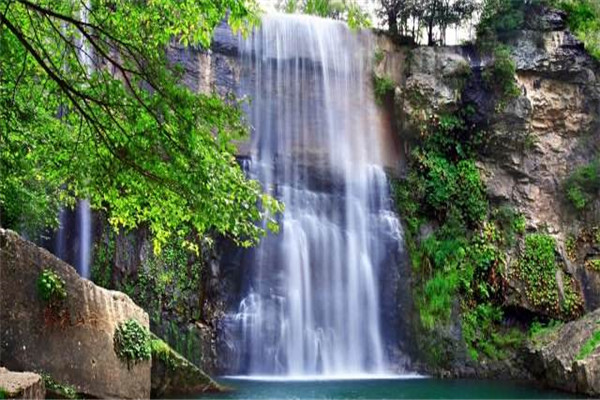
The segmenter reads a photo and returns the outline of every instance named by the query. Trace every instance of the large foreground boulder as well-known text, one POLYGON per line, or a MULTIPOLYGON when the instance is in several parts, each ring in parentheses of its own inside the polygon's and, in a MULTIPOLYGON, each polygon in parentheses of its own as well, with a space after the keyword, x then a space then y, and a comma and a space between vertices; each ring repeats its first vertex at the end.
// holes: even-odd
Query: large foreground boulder
POLYGON ((28 372, 14 372, 10 371, 5 368, 0 367, 0 397, 5 398, 36 399, 44 399, 46 393, 43 380, 39 374, 28 372))
POLYGON ((103 289, 80 277, 74 269, 47 251, 22 238, 14 232, 0 229, 0 364, 14 371, 40 371, 48 374, 58 382, 73 385, 76 391, 85 396, 104 398, 148 398, 150 394, 150 378, 151 362, 126 363, 119 359, 114 350, 113 341, 115 329, 120 323, 132 319, 148 329, 149 323, 148 315, 127 296, 122 293, 103 289), (60 280, 57 285, 65 287, 56 293, 44 296, 39 280, 44 270, 52 280, 60 280))
POLYGON ((572 392, 581 393, 596 397, 600 396, 600 345, 600 308, 578 320, 566 324, 558 328, 535 337, 528 347, 530 358, 529 366, 534 374, 549 386, 572 392))

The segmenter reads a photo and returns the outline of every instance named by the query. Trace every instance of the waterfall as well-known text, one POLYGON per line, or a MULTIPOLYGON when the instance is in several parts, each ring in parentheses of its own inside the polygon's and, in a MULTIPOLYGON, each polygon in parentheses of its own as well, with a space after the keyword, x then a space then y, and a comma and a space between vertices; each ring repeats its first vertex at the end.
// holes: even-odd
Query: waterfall
POLYGON ((90 269, 91 233, 91 215, 90 204, 88 200, 80 200, 78 203, 77 215, 78 223, 78 228, 79 252, 77 264, 77 269, 81 277, 88 279, 90 278, 90 269))
POLYGON ((247 113, 252 129, 250 160, 245 166, 251 177, 260 181, 264 189, 285 203, 286 208, 280 221, 281 233, 266 237, 259 247, 248 252, 243 268, 245 276, 242 299, 237 310, 230 316, 237 335, 238 373, 250 375, 319 376, 336 377, 386 373, 389 369, 382 331, 389 321, 382 321, 380 298, 383 268, 394 268, 384 265, 390 242, 398 246, 402 239, 400 224, 393 211, 384 166, 393 164, 395 157, 385 119, 374 98, 371 77, 374 40, 370 32, 353 32, 342 22, 301 15, 266 15, 260 28, 247 39, 240 38, 241 75, 240 94, 250 97, 247 113))

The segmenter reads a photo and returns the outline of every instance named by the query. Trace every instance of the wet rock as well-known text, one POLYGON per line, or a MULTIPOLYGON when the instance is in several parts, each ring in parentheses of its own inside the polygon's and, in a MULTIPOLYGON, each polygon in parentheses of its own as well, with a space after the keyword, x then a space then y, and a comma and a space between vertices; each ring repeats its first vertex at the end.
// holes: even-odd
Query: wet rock
POLYGON ((74 268, 63 262, 47 251, 22 238, 14 232, 0 229, 0 339, 0 364, 14 370, 29 370, 44 371, 61 383, 72 385, 78 393, 93 397, 146 398, 150 395, 150 361, 129 366, 118 358, 113 348, 113 336, 117 324, 132 318, 148 329, 149 322, 147 314, 122 293, 103 289, 84 279, 80 278, 74 268), (51 307, 39 297, 37 281, 43 269, 51 270, 64 281, 67 297, 57 306, 51 307))
POLYGON ((0 367, 0 392, 5 396, 1 398, 18 399, 44 399, 46 392, 43 380, 41 376, 35 373, 27 372, 14 372, 10 371, 5 368, 0 367))
POLYGON ((584 393, 591 396, 600 396, 600 347, 598 347, 585 357, 581 358, 581 349, 595 332, 600 331, 600 308, 578 320, 568 323, 563 326, 545 334, 528 345, 529 359, 528 365, 532 372, 542 381, 552 387, 576 393, 584 393))

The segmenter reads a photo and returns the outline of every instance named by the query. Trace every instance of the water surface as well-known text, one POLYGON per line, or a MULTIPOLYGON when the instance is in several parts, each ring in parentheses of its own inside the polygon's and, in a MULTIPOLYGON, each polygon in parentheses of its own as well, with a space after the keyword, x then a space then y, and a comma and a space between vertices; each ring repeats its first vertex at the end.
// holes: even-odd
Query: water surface
POLYGON ((430 378, 398 379, 319 380, 314 381, 304 380, 287 381, 281 380, 256 380, 223 378, 218 381, 233 389, 231 392, 201 398, 228 399, 246 399, 251 400, 258 399, 340 399, 539 399, 578 398, 568 393, 541 388, 528 383, 511 381, 471 380, 445 380, 430 378))

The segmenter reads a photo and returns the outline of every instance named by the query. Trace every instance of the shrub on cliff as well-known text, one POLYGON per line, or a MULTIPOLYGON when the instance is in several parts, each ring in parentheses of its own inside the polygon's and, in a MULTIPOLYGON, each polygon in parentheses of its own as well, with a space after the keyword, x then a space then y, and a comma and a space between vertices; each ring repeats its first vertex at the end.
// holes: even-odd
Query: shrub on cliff
POLYGON ((597 59, 600 60, 600 3, 596 0, 554 0, 554 4, 568 13, 568 25, 571 30, 585 45, 588 52, 597 59))

